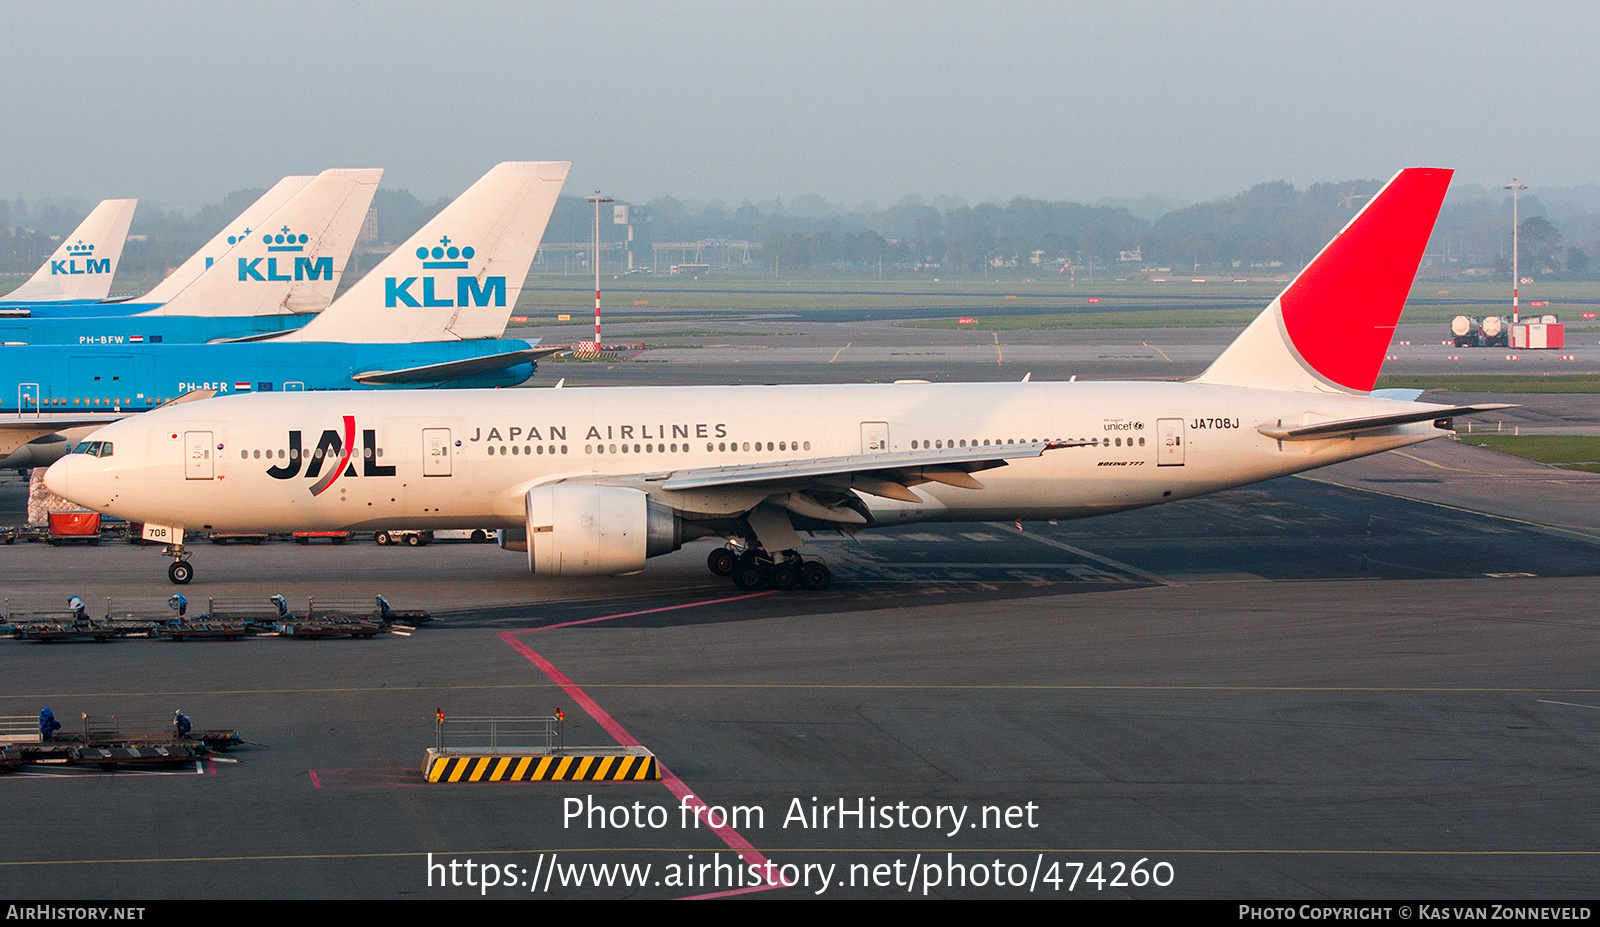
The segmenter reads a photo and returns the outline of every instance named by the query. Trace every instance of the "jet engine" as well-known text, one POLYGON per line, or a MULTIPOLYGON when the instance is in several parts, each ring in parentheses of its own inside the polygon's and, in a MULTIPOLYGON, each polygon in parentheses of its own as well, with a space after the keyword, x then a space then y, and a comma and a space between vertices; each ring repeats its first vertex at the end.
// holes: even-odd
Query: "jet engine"
POLYGON ((526 493, 526 530, 529 570, 535 573, 554 576, 617 575, 642 570, 646 558, 677 550, 683 542, 682 522, 671 507, 654 501, 645 492, 625 487, 563 483, 537 487, 526 493))

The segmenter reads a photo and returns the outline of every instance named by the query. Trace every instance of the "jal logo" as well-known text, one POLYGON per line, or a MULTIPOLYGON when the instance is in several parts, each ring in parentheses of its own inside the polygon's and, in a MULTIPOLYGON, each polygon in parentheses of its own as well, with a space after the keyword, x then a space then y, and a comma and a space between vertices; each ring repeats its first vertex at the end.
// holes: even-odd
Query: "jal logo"
POLYGON ((67 255, 66 259, 50 259, 51 275, 77 275, 107 273, 111 273, 111 262, 110 258, 98 259, 93 258, 94 245, 85 243, 80 239, 77 243, 67 245, 65 250, 67 255))
MULTIPOLYGON (((504 307, 506 303, 506 281, 504 276, 489 276, 480 281, 477 277, 461 275, 454 278, 454 292, 452 296, 450 276, 420 276, 385 278, 385 306, 392 308, 400 306, 433 308, 487 306, 504 307)), ((476 252, 472 246, 459 246, 444 235, 437 246, 416 248, 416 257, 421 260, 423 270, 467 270, 476 252)))
POLYGON ((374 429, 363 430, 359 449, 355 441, 356 425, 353 415, 342 416, 342 430, 324 429, 312 450, 304 450, 302 430, 288 431, 288 460, 265 471, 274 479, 291 480, 298 477, 317 481, 308 489, 315 498, 327 490, 341 477, 358 477, 353 457, 359 457, 361 462, 360 476, 371 477, 395 476, 395 466, 383 466, 377 461, 381 453, 374 429))

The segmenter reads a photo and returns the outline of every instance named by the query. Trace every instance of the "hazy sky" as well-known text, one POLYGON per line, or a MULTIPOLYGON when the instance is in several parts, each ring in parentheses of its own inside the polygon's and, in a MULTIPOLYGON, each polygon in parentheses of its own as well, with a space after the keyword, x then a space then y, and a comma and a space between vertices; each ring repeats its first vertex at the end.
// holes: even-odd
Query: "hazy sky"
POLYGON ((1258 182, 1381 178, 1408 164, 1456 167, 1460 181, 1501 184, 1514 175, 1535 187, 1599 182, 1600 3, 1256 2, 1089 3, 685 2, 649 3, 2 3, 5 77, 0 105, 0 198, 139 196, 149 204, 192 210, 235 190, 329 167, 386 167, 385 184, 429 198, 457 193, 498 160, 573 160, 567 193, 595 191, 638 202, 658 195, 738 201, 814 193, 836 202, 893 204, 906 194, 1081 199, 1161 193, 1196 199, 1235 193, 1258 182))

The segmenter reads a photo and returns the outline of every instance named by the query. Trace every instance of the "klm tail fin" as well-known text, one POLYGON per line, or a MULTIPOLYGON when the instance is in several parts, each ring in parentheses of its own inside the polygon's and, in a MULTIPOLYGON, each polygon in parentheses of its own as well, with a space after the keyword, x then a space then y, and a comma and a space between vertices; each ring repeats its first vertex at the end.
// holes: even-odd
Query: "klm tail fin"
POLYGON ((138 303, 162 304, 170 300, 199 277, 204 271, 253 230, 258 230, 269 216, 288 202, 314 179, 311 175, 286 176, 228 224, 199 250, 147 293, 137 299, 138 303))
POLYGON ((570 162, 506 162, 496 166, 307 325, 275 341, 386 343, 441 341, 500 337, 509 319, 570 166, 570 162))
POLYGON ((1453 173, 1448 169, 1413 168, 1400 171, 1348 224, 1195 382, 1266 389, 1363 394, 1372 390, 1453 173))
POLYGON ((325 309, 332 300, 382 174, 382 169, 335 169, 317 175, 287 203, 260 222, 195 281, 163 305, 141 315, 170 316, 240 317, 314 313, 325 309))
POLYGON ((25 283, 2 298, 7 302, 51 302, 103 300, 108 296, 137 203, 136 199, 103 200, 63 242, 39 270, 25 283))

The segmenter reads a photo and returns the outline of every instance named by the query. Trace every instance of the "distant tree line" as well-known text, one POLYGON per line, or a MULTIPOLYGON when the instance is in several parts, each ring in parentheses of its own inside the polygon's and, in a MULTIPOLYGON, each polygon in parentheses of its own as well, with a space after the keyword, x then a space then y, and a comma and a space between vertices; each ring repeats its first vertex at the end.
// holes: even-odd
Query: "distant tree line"
MULTIPOLYGON (((649 260, 651 243, 724 239, 761 244, 750 256, 761 269, 783 273, 936 267, 953 274, 999 272, 1054 273, 1068 262, 1126 271, 1167 266, 1175 273, 1262 270, 1292 272, 1309 260, 1381 188, 1381 180, 1315 184, 1301 191, 1282 181, 1260 184, 1235 196, 1170 209, 1150 220, 1120 206, 1023 198, 970 205, 957 197, 937 197, 931 204, 913 195, 886 209, 867 202, 848 209, 813 195, 730 206, 719 200, 697 202, 662 196, 635 207, 635 259, 649 260)), ((1600 265, 1600 186, 1553 191, 1563 197, 1558 211, 1548 210, 1536 195, 1521 196, 1520 258, 1523 274, 1575 278, 1594 277, 1600 265)), ((1443 271, 1477 268, 1510 275, 1510 198, 1502 190, 1458 185, 1448 197, 1430 243, 1428 265, 1443 271)), ((141 205, 135 217, 118 278, 150 283, 184 260, 259 195, 260 190, 240 190, 192 215, 141 205)), ((32 273, 93 205, 78 201, 27 203, 0 200, 0 273, 32 273)), ((407 191, 380 189, 375 196, 373 222, 351 261, 350 274, 362 274, 447 204, 448 197, 425 202, 407 191)), ((593 236, 594 207, 579 196, 562 196, 545 233, 546 242, 588 242, 593 236)), ((601 214, 601 240, 616 243, 626 234, 607 209, 601 214)))

